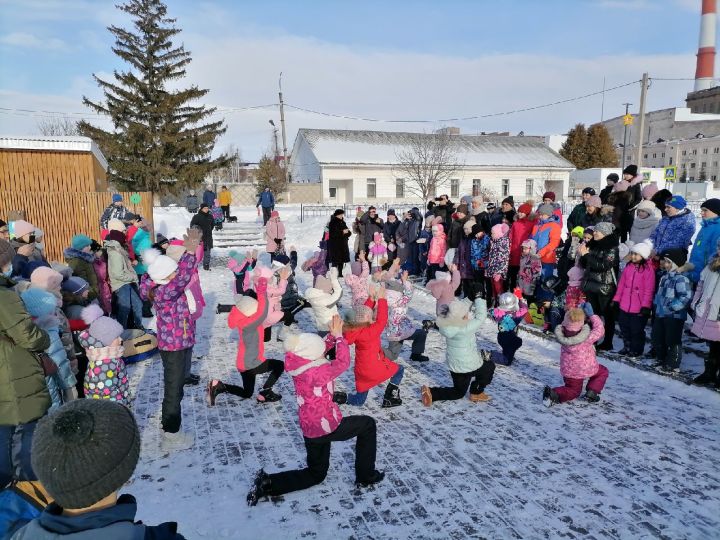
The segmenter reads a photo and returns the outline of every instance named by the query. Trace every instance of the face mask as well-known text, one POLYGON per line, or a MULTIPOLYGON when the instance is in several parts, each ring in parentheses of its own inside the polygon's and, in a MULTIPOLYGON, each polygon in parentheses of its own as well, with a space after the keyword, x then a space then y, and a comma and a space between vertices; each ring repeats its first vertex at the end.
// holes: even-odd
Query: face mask
POLYGON ((12 275, 13 267, 11 262, 7 270, 3 272, 3 275, 8 278, 12 275))

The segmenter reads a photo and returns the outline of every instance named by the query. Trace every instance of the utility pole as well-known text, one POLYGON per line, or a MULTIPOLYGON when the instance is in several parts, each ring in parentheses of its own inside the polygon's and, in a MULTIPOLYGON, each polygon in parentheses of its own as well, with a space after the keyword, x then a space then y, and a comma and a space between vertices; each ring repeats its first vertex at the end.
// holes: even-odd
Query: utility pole
POLYGON ((627 136, 628 120, 627 120, 629 112, 629 107, 632 103, 624 103, 625 107, 624 127, 623 146, 621 167, 621 171, 625 166, 626 152, 627 142, 627 136))
POLYGON ((605 97, 606 79, 607 78, 603 77, 603 88, 602 92, 601 113, 601 117, 600 122, 602 123, 604 120, 604 111, 605 97))
POLYGON ((283 99, 281 81, 282 83, 282 71, 279 78, 279 101, 280 115, 282 135, 283 151, 284 167, 286 184, 289 180, 289 166, 287 158, 286 130, 285 126, 284 111, 284 104, 283 99))
POLYGON ((275 163, 277 164, 279 160, 278 134, 278 130, 274 123, 273 119, 269 120, 269 124, 273 127, 274 139, 274 153, 275 163))
POLYGON ((644 73, 642 78, 641 87, 639 119, 638 134, 638 151, 636 164, 638 168, 638 174, 640 174, 640 170, 642 166, 643 152, 644 129, 645 125, 645 109, 648 85, 648 73, 644 73))

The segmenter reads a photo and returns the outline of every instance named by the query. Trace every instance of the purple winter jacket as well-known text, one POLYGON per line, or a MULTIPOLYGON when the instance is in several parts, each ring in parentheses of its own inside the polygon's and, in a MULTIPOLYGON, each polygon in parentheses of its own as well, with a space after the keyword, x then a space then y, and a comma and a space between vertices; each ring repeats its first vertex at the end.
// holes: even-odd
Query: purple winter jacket
POLYGON ((140 286, 140 294, 143 299, 150 299, 149 295, 152 290, 154 294, 153 302, 157 319, 157 330, 158 348, 162 351, 177 351, 193 347, 195 343, 195 319, 190 312, 185 294, 185 290, 192 278, 196 262, 195 256, 186 252, 179 260, 175 277, 168 283, 164 285, 158 285, 146 275, 140 286))

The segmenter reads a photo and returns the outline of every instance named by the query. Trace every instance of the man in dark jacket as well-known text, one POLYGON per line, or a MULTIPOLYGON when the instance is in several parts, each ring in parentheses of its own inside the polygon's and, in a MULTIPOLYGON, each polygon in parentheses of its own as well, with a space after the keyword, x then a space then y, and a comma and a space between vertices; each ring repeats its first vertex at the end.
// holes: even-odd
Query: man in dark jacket
POLYGON ((177 533, 177 522, 167 522, 157 526, 148 526, 135 521, 137 506, 135 498, 130 495, 118 496, 118 492, 133 474, 139 459, 141 440, 139 431, 132 412, 124 406, 109 400, 93 400, 83 399, 67 403, 38 423, 32 447, 32 463, 43 486, 54 500, 41 514, 15 533, 12 539, 27 540, 94 538, 106 540, 134 539, 143 540, 184 540, 184 536, 177 533))
POLYGON ((263 226, 265 226, 270 218, 270 214, 274 209, 275 204, 275 200, 273 195, 269 187, 266 187, 259 195, 257 205, 256 203, 256 208, 262 207, 263 217, 263 226))
POLYGON ((574 207, 567 219, 568 232, 572 231, 573 228, 582 225, 583 217, 586 213, 586 203, 590 198, 596 194, 594 189, 590 187, 585 187, 582 191, 582 201, 574 207))
POLYGON ((504 221, 511 226, 514 221, 516 213, 514 206, 514 200, 513 196, 508 196, 502 201, 501 206, 501 213, 502 211, 504 221))
POLYGON ((205 190, 203 193, 203 203, 208 205, 208 207, 212 208, 217 197, 216 193, 212 189, 212 185, 207 185, 205 190))
POLYGON ((599 196, 601 200, 602 204, 606 204, 609 197, 612 192, 615 185, 619 180, 619 176, 615 173, 610 173, 606 178, 607 183, 606 187, 602 189, 599 196))
POLYGON ((202 203, 199 212, 194 215, 190 223, 190 227, 196 227, 200 229, 202 233, 202 240, 204 249, 203 260, 203 270, 210 271, 210 255, 213 244, 213 239, 212 235, 214 227, 214 220, 210 212, 210 207, 206 203, 202 203))
POLYGON ((118 219, 121 221, 126 222, 127 218, 130 213, 124 205, 122 195, 116 193, 112 195, 112 202, 103 212, 100 219, 100 225, 101 229, 108 229, 108 222, 112 219, 118 219))
POLYGON ((444 194, 436 199, 436 205, 432 208, 434 216, 443 218, 443 224, 447 233, 452 221, 452 216, 455 211, 454 204, 449 200, 448 195, 444 194))
POLYGON ((463 237, 463 228, 468 219, 468 208, 466 204, 460 204, 455 211, 456 219, 452 221, 448 235, 447 246, 449 248, 457 249, 458 248, 463 237))
POLYGON ((376 232, 383 233, 383 220, 377 215, 377 211, 374 206, 370 206, 368 210, 360 219, 360 221, 364 227, 363 251, 367 254, 369 249, 369 244, 371 243, 376 232))
POLYGON ((407 270, 412 275, 419 275, 419 246, 417 242, 423 227, 423 217, 417 207, 413 207, 409 213, 410 220, 407 224, 407 240, 409 244, 409 251, 407 259, 403 269, 407 270))
POLYGON ((387 214, 387 219, 383 226, 383 237, 388 247, 388 263, 390 263, 397 257, 398 252, 396 235, 401 222, 398 220, 394 209, 388 209, 387 214))
POLYGON ((14 252, 8 241, 0 240, 0 488, 6 486, 19 470, 20 480, 36 480, 31 463, 31 444, 37 420, 47 413, 51 403, 42 367, 33 353, 42 352, 50 346, 50 339, 47 333, 35 325, 18 295, 12 288, 15 284, 7 277, 14 252))
POLYGON ((189 212, 195 214, 198 210, 198 198, 196 195, 194 190, 190 190, 190 191, 186 198, 186 208, 189 212))

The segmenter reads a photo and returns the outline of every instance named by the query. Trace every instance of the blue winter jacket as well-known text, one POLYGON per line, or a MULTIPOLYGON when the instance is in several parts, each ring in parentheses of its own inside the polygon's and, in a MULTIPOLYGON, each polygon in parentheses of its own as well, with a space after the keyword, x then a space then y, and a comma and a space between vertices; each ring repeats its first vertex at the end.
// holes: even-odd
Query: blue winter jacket
POLYGON ((217 197, 216 198, 216 193, 210 190, 205 190, 203 194, 203 203, 208 205, 211 209, 212 208, 217 197))
POLYGON ((718 239, 720 241, 720 217, 716 217, 701 221, 701 227, 695 240, 690 256, 689 262, 694 265, 694 269, 689 272, 688 277, 696 284, 699 280, 700 274, 709 261, 717 252, 718 239))
POLYGON ((473 238, 470 243, 470 258, 473 270, 479 270, 485 267, 488 259, 490 244, 490 238, 485 234, 481 239, 473 238))
POLYGON ((691 284, 689 280, 685 275, 675 272, 667 272, 662 275, 660 280, 657 293, 655 295, 654 302, 656 317, 663 318, 673 318, 685 320, 687 316, 687 308, 693 296, 693 292, 691 284))
POLYGON ((135 271, 140 277, 147 272, 147 265, 142 260, 142 254, 145 250, 150 249, 152 245, 148 231, 139 228, 132 238, 131 242, 134 251, 140 262, 135 267, 135 271))
POLYGON ((550 235, 551 231, 551 227, 545 227, 543 226, 549 223, 556 223, 560 226, 560 220, 558 216, 552 215, 546 220, 538 220, 534 227, 535 233, 531 238, 536 242, 538 253, 550 243, 551 237, 550 235))
POLYGON ((256 207, 261 206, 264 208, 273 208, 275 205, 275 201, 272 192, 268 191, 264 191, 260 193, 256 207))
POLYGON ((177 522, 168 522, 155 526, 148 526, 134 522, 138 504, 133 496, 125 494, 119 497, 116 505, 103 509, 73 516, 63 515, 63 509, 55 503, 48 505, 38 517, 30 522, 12 536, 12 540, 54 540, 60 538, 70 540, 89 540, 93 539, 112 540, 185 540, 185 537, 177 532, 177 522))
POLYGON ((668 249, 678 248, 687 250, 691 243, 696 227, 696 218, 689 210, 685 209, 674 216, 664 216, 650 237, 653 243, 655 252, 659 254, 668 249))

